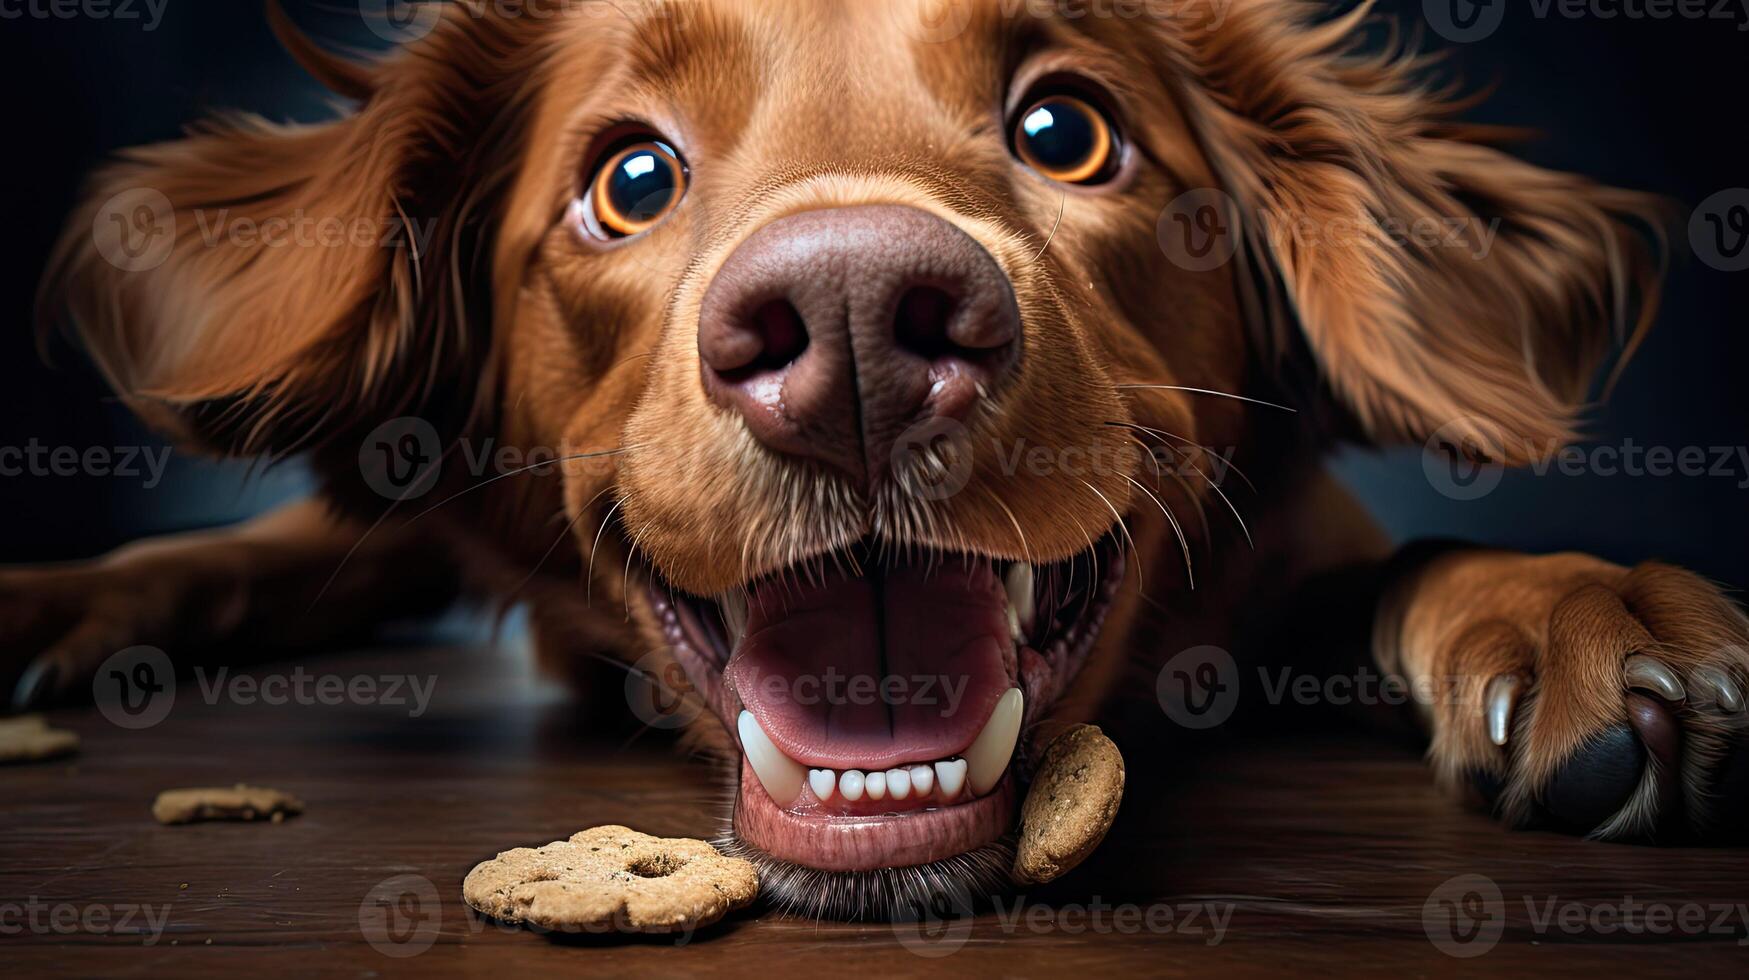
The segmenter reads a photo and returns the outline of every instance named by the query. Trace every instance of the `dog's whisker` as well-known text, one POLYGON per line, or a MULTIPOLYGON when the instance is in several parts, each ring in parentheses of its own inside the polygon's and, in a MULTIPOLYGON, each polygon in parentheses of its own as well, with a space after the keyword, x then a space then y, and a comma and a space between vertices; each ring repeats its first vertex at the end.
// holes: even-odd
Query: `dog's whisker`
MULTIPOLYGON (((1200 498, 1176 470, 1170 472, 1164 471, 1155 455, 1155 448, 1133 434, 1128 434, 1129 438, 1142 448, 1154 466, 1156 473, 1156 486, 1169 475, 1184 491, 1187 497, 1196 508, 1204 540, 1212 543, 1213 538, 1212 527, 1208 519, 1200 498)), ((1172 447, 1162 445, 1157 448, 1173 452, 1175 457, 1182 458, 1172 447)), ((1195 468, 1188 460, 1184 460, 1185 465, 1190 465, 1195 468)))
POLYGON ((614 515, 626 499, 622 496, 614 502, 605 515, 591 546, 588 566, 586 572, 586 605, 592 607, 593 566, 598 552, 603 534, 614 515))
POLYGON ((1178 539, 1186 566, 1188 588, 1193 591, 1196 587, 1191 553, 1186 536, 1179 521, 1163 501, 1138 481, 1126 476, 1127 480, 1155 502, 1172 527, 1178 539))
POLYGON ((1171 439, 1197 451, 1209 459, 1211 467, 1231 470, 1242 479, 1253 493, 1257 493, 1257 486, 1241 468, 1228 457, 1232 454, 1224 456, 1205 445, 1171 432, 1131 422, 1107 422, 1108 425, 1137 429, 1161 439, 1171 439))
POLYGON ((1038 262, 1048 250, 1060 228, 1066 209, 1066 203, 1068 194, 1065 190, 1060 201, 1059 210, 1052 228, 1043 245, 1029 263, 1029 266, 1038 262))
MULTIPOLYGON (((1137 569, 1138 591, 1143 590, 1143 558, 1142 553, 1118 510, 1104 494, 1086 480, 1079 480, 1103 502, 1113 515, 1120 531, 1129 544, 1130 549, 1137 559, 1137 569)), ((1089 548, 1097 554, 1090 541, 1089 548)), ((1192 589, 1195 582, 1192 578, 1192 589)))
POLYGON ((1113 385, 1116 390, 1160 390, 1175 391, 1226 398, 1292 413, 1298 414, 1298 409, 1277 403, 1251 397, 1216 390, 1184 386, 1140 384, 1113 385))

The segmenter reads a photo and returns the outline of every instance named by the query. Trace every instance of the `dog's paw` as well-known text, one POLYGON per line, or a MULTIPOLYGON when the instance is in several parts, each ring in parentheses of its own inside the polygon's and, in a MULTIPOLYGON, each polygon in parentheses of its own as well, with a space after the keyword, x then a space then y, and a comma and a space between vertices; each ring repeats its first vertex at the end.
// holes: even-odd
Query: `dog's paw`
POLYGON ((10 706, 16 710, 42 707, 75 698, 90 690, 92 677, 108 657, 134 645, 174 645, 177 637, 188 630, 190 616, 225 616, 225 588, 207 590, 195 575, 163 562, 105 562, 52 567, 0 569, 0 685, 0 697, 10 691, 10 706), (204 593, 212 601, 196 604, 190 600, 204 593))
POLYGON ((1708 582, 1679 568, 1649 563, 1629 570, 1581 556, 1474 555, 1447 559, 1455 564, 1410 611, 1404 626, 1405 657, 1411 643, 1422 643, 1423 674, 1441 694, 1428 706, 1433 735, 1429 756, 1441 781, 1454 788, 1472 788, 1506 821, 1612 840, 1709 841, 1741 836, 1749 820, 1749 626, 1742 611, 1708 582))

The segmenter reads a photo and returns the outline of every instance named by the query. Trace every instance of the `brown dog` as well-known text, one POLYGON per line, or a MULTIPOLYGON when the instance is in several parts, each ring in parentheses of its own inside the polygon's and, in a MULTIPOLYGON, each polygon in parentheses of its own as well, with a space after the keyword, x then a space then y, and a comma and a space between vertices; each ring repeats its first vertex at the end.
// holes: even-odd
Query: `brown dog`
POLYGON ((1325 24, 1294 0, 1139 4, 1135 16, 1063 18, 1001 0, 550 2, 452 5, 430 32, 378 64, 342 63, 279 26, 300 60, 359 109, 324 126, 281 127, 235 118, 127 155, 102 175, 59 252, 50 292, 131 406, 184 441, 239 456, 307 452, 326 482, 323 498, 227 532, 143 543, 89 567, 8 573, 8 644, 29 653, 20 696, 34 701, 77 688, 116 649, 149 642, 184 660, 255 637, 304 647, 448 596, 456 583, 529 602, 543 660, 580 678, 589 652, 674 659, 709 708, 694 734, 740 762, 734 834, 780 897, 819 912, 871 910, 926 876, 994 877, 1041 732, 1096 714, 1124 669, 1200 644, 1233 645, 1236 622, 1283 610, 1298 638, 1355 635, 1334 606, 1298 602, 1325 582, 1361 582, 1378 667, 1425 690, 1433 769, 1453 789, 1478 782, 1503 818, 1607 838, 1716 834, 1739 816, 1749 623, 1713 586, 1677 568, 1446 548, 1397 556, 1318 462, 1334 441, 1446 443, 1511 464, 1537 459, 1571 439, 1589 382, 1615 340, 1635 343, 1656 299, 1655 208, 1644 198, 1515 161, 1420 84, 1412 60, 1355 53, 1356 14, 1325 24), (158 209, 162 254, 120 256, 90 231, 119 200, 158 209), (410 445, 441 461, 391 485, 359 459, 410 445), (422 232, 288 241, 265 233, 302 222, 422 232))

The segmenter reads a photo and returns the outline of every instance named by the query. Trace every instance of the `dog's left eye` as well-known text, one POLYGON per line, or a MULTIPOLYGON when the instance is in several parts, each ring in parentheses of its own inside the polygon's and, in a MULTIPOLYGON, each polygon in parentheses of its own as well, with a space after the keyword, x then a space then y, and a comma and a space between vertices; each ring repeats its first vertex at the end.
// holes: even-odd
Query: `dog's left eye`
POLYGON ((642 139, 622 146, 608 154, 591 181, 584 200, 584 220, 590 231, 601 238, 612 240, 638 235, 654 226, 675 208, 685 194, 688 178, 687 168, 676 151, 665 142, 655 139, 642 139))
POLYGON ((1045 176, 1058 182, 1086 185, 1103 183, 1115 176, 1120 158, 1118 141, 1113 127, 1103 113, 1085 101, 1071 95, 1059 94, 1031 101, 1017 119, 1013 136, 1015 152, 1027 164, 1045 176))

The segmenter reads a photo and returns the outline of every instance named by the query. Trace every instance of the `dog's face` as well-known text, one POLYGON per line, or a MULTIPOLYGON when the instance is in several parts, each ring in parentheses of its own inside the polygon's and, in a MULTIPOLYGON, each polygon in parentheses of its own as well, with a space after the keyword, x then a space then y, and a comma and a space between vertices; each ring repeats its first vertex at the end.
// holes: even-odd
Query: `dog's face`
POLYGON ((1305 444, 1339 433, 1421 439, 1440 428, 1511 460, 1542 438, 1564 437, 1635 243, 1613 218, 1634 199, 1523 165, 1461 138, 1393 62, 1344 59, 1345 27, 1309 28, 1284 0, 1138 5, 1136 17, 1051 17, 1027 5, 934 0, 834 4, 711 0, 667 5, 556 4, 542 19, 454 9, 430 36, 371 73, 304 54, 330 83, 366 98, 359 115, 324 128, 222 132, 141 152, 107 180, 162 189, 179 210, 177 245, 161 268, 118 275, 74 242, 61 259, 88 342, 136 406, 192 435, 242 450, 312 446, 337 485, 356 478, 357 440, 375 421, 423 410, 451 437, 490 436, 579 458, 490 488, 478 511, 507 554, 538 566, 562 524, 594 605, 563 630, 633 658, 655 645, 680 664, 710 710, 699 725, 739 763, 734 832, 750 851, 843 880, 773 876, 855 908, 920 868, 997 875, 1035 731, 1098 705, 1132 647, 1141 574, 1151 593, 1179 592, 1242 531, 1208 527, 1234 507, 1211 474, 1207 445, 1292 456, 1301 444, 1251 445, 1250 398, 1298 397, 1309 411, 1305 444), (283 252, 202 246, 193 209, 431 217, 420 248, 283 252))
POLYGON ((1207 435, 1182 392, 1141 400, 1121 385, 1191 385, 1236 391, 1245 360, 1235 290, 1226 275, 1196 275, 1171 263, 1156 243, 1157 203, 1214 179, 1143 45, 1112 23, 1102 32, 988 11, 948 41, 924 37, 921 5, 716 3, 651 19, 595 23, 560 58, 597 83, 583 96, 554 85, 528 143, 549 159, 525 167, 517 189, 566 206, 529 215, 533 247, 519 291, 508 390, 548 396, 518 405, 516 425, 571 454, 618 449, 611 466, 580 467, 566 486, 566 508, 588 550, 605 520, 634 551, 602 545, 595 587, 613 597, 628 561, 651 641, 671 649, 741 759, 734 828, 742 843, 787 863, 846 874, 946 862, 994 843, 1011 828, 1019 785, 1009 770, 1020 733, 1048 716, 1089 658, 1127 567, 1114 524, 1150 494, 1155 521, 1137 521, 1129 534, 1152 535, 1163 507, 1190 516, 1184 488, 1144 471, 1143 450, 1168 437, 1193 446, 1207 435))

